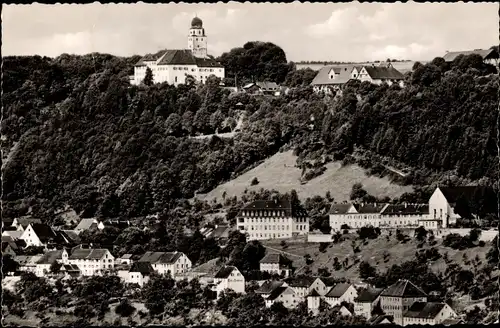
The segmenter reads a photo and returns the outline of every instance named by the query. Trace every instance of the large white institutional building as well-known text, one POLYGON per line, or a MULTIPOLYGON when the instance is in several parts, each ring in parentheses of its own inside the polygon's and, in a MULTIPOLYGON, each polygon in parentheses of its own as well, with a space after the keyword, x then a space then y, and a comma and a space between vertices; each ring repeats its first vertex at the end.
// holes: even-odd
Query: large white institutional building
POLYGON ((146 68, 150 68, 153 74, 153 79, 154 83, 161 83, 166 82, 173 85, 185 84, 187 76, 191 76, 198 82, 204 83, 211 74, 222 79, 225 75, 224 67, 207 54, 207 38, 202 20, 196 16, 192 21, 188 37, 188 49, 176 50, 162 50, 155 54, 148 54, 141 58, 134 68, 134 75, 131 79, 131 84, 138 85, 143 82, 146 72, 146 68))

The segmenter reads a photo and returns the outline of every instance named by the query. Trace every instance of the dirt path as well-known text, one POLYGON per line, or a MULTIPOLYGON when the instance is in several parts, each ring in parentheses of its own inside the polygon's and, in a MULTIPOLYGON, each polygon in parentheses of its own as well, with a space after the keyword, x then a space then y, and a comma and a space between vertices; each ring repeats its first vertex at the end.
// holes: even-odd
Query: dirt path
POLYGON ((263 245, 264 247, 278 252, 281 253, 296 257, 301 258, 303 257, 295 254, 294 254, 281 250, 274 248, 269 246, 263 245))

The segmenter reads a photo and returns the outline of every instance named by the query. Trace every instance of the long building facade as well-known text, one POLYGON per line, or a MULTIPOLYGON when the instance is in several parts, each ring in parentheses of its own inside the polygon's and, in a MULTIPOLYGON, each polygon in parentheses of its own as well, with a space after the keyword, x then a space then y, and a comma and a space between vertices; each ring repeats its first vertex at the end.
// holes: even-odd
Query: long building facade
POLYGON ((253 202, 241 209, 237 216, 237 229, 241 232, 247 234, 249 240, 263 240, 268 239, 291 238, 300 235, 306 235, 309 231, 309 219, 306 211, 301 207, 293 204, 288 200, 277 200, 273 201, 259 200, 253 202))
POLYGON ((176 86, 182 84, 188 83, 190 77, 195 80, 192 82, 205 83, 209 76, 213 75, 222 79, 225 77, 225 68, 207 53, 208 44, 202 20, 196 17, 192 20, 188 35, 188 49, 174 50, 162 50, 154 54, 149 54, 141 58, 136 64, 134 68, 134 75, 131 79, 131 84, 138 85, 143 82, 148 68, 152 71, 153 79, 153 83, 167 83, 176 86))

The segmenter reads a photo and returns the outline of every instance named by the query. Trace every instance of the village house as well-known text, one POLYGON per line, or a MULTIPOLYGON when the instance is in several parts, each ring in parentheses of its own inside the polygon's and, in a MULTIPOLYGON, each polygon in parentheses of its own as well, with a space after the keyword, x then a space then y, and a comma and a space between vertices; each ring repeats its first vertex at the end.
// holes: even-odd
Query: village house
POLYGON ((379 288, 365 288, 359 292, 358 296, 354 300, 354 310, 355 314, 363 316, 368 319, 372 317, 372 312, 377 304, 379 303, 380 299, 380 295, 383 289, 379 288))
POLYGON ((414 302, 410 307, 403 315, 403 326, 410 325, 435 325, 440 324, 447 319, 458 317, 456 313, 448 304, 440 302, 414 302))
POLYGON ((62 264, 58 272, 64 276, 64 278, 75 278, 80 276, 81 274, 81 272, 78 266, 73 264, 62 264))
POLYGON ((392 64, 388 63, 386 64, 384 63, 379 66, 373 65, 355 66, 351 73, 351 79, 358 80, 362 82, 367 81, 374 84, 380 85, 384 83, 389 85, 396 84, 400 86, 400 87, 404 87, 404 75, 393 67, 392 64))
POLYGON ((255 291, 256 294, 260 295, 265 299, 267 299, 275 289, 276 289, 283 286, 287 287, 288 286, 285 282, 281 281, 273 280, 268 280, 264 282, 263 282, 261 286, 256 290, 255 291))
POLYGON ((190 270, 192 266, 192 262, 184 253, 180 252, 146 252, 137 262, 146 262, 150 263, 155 271, 160 274, 170 274, 171 277, 174 278, 178 275, 190 270))
POLYGON ((409 204, 405 203, 403 204, 388 204, 381 212, 380 219, 380 223, 379 227, 388 227, 392 228, 407 227, 416 227, 420 226, 421 221, 426 220, 429 214, 429 206, 426 204, 409 204))
POLYGON ((344 225, 348 226, 351 228, 360 228, 366 226, 380 227, 381 212, 389 205, 387 204, 368 204, 362 203, 361 204, 351 203, 347 204, 333 204, 330 209, 329 216, 329 220, 332 231, 340 231, 344 225))
POLYGON ((357 291, 354 286, 348 283, 340 283, 332 287, 325 296, 325 301, 331 306, 339 305, 343 302, 354 303, 354 300, 358 295, 357 291))
POLYGON ((128 272, 128 279, 124 282, 132 284, 137 284, 142 287, 149 281, 150 277, 155 271, 149 262, 134 262, 128 272))
POLYGON ((321 296, 317 291, 314 287, 307 297, 307 304, 308 310, 312 312, 315 316, 319 313, 319 309, 321 300, 321 296))
POLYGON ((68 240, 65 239, 63 234, 58 231, 54 231, 49 225, 40 223, 30 223, 26 229, 25 229, 20 238, 26 242, 27 247, 32 246, 40 247, 41 246, 48 248, 53 247, 56 245, 64 245, 68 243, 68 240))
POLYGON ((20 218, 15 218, 12 223, 12 227, 14 227, 17 231, 21 231, 24 232, 32 222, 34 225, 35 223, 40 224, 42 223, 40 219, 37 219, 29 217, 22 217, 20 218))
POLYGON ((1 237, 2 245, 2 254, 5 255, 10 255, 14 257, 22 250, 22 248, 26 247, 26 243, 22 240, 19 239, 15 240, 12 237, 8 236, 3 236, 1 237))
POLYGON ((309 293, 314 289, 318 289, 318 285, 324 288, 324 284, 319 278, 308 276, 301 276, 299 277, 292 277, 285 279, 285 281, 289 287, 293 289, 297 296, 301 298, 306 298, 309 293))
POLYGON ((227 289, 232 290, 237 293, 245 293, 245 278, 238 269, 234 266, 224 266, 215 274, 214 279, 214 285, 216 294, 218 299, 220 297, 220 293, 227 289))
POLYGON ((37 261, 35 274, 39 277, 43 277, 50 273, 51 273, 51 267, 54 263, 58 263, 62 262, 62 258, 63 250, 53 250, 47 252, 37 261))
POLYGON ((382 291, 380 295, 380 305, 385 314, 394 316, 394 324, 403 325, 403 315, 415 302, 427 302, 427 294, 408 280, 400 280, 382 291))
POLYGON ((104 228, 103 224, 98 221, 97 219, 93 218, 83 218, 73 230, 78 234, 79 234, 84 231, 98 229, 102 230, 104 228))
POLYGON ((72 264, 77 266, 80 270, 82 275, 87 276, 100 275, 113 270, 115 258, 107 249, 95 249, 75 248, 71 250, 71 254, 65 249, 63 250, 62 257, 62 264, 72 264))
POLYGON ((229 235, 232 230, 230 226, 226 224, 222 224, 220 225, 215 225, 215 228, 211 228, 205 229, 202 233, 205 237, 206 238, 212 238, 218 241, 223 242, 228 240, 229 236, 229 235))
POLYGON ((243 86, 243 91, 246 93, 254 95, 268 95, 279 96, 280 94, 280 86, 278 85, 274 82, 253 82, 255 83, 250 83, 243 86))
POLYGON ((478 55, 482 57, 484 62, 493 65, 498 66, 499 52, 494 49, 473 49, 475 50, 463 51, 455 51, 449 52, 447 51, 443 58, 446 62, 453 62, 458 56, 463 55, 465 56, 474 54, 478 55))
POLYGON ((355 65, 336 65, 334 66, 326 66, 321 68, 311 83, 313 90, 317 93, 321 93, 331 95, 335 95, 338 91, 342 90, 344 86, 351 78, 351 72, 355 65))
POLYGON ((18 271, 23 272, 31 272, 35 274, 36 274, 36 272, 37 262, 41 259, 42 255, 36 255, 30 256, 20 255, 22 256, 17 256, 16 255, 15 260, 19 265, 18 271))
POLYGON ((140 255, 126 254, 125 254, 120 257, 115 259, 115 264, 119 265, 121 264, 125 264, 131 266, 133 263, 138 261, 141 257, 140 255))
POLYGON ((282 286, 273 290, 270 294, 265 300, 266 307, 270 307, 276 302, 281 302, 286 308, 291 309, 296 307, 303 299, 302 297, 298 296, 295 292, 293 288, 286 286, 282 286))
POLYGON ((180 84, 185 84, 188 77, 192 77, 195 82, 205 83, 211 74, 221 79, 225 77, 225 68, 211 56, 207 55, 207 36, 203 27, 203 23, 200 18, 196 17, 192 20, 187 39, 188 43, 188 49, 178 50, 163 50, 153 54, 149 54, 143 57, 135 64, 134 71, 134 75, 131 79, 131 84, 138 85, 142 83, 145 77, 147 68, 151 69, 154 83, 161 83, 166 82, 171 85, 177 86, 180 84))
POLYGON ((259 240, 285 238, 289 238, 296 237, 300 235, 306 235, 309 231, 309 219, 306 211, 300 206, 294 204, 289 200, 283 199, 271 201, 261 200, 255 201, 244 207, 240 210, 236 218, 237 222, 237 229, 241 232, 247 234, 248 240, 259 240))
POLYGON ((277 274, 282 276, 285 278, 289 277, 293 269, 290 260, 281 254, 275 254, 267 254, 264 258, 260 260, 260 271, 265 272, 272 274, 277 274))

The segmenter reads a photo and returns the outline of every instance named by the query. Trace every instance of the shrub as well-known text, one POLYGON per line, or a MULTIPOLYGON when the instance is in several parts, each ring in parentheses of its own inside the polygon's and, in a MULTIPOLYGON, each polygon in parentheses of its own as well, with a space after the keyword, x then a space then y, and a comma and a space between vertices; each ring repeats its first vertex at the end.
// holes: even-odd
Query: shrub
POLYGON ((478 244, 479 247, 484 247, 485 245, 485 241, 481 240, 480 240, 478 244))
POLYGON ((319 251, 321 252, 325 252, 328 247, 330 244, 326 242, 321 242, 319 245, 319 251))
POLYGON ((259 184, 259 179, 258 181, 257 177, 254 177, 251 182, 251 186, 254 186, 259 184))
POLYGON ((126 298, 125 298, 121 300, 121 302, 116 306, 115 311, 115 313, 123 317, 128 317, 132 315, 135 311, 136 310, 134 306, 131 305, 129 300, 126 298))
POLYGON ((282 249, 286 249, 288 246, 285 240, 283 240, 280 242, 280 247, 281 245, 282 249))

